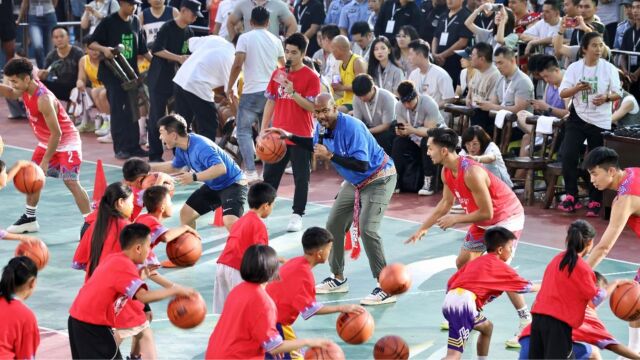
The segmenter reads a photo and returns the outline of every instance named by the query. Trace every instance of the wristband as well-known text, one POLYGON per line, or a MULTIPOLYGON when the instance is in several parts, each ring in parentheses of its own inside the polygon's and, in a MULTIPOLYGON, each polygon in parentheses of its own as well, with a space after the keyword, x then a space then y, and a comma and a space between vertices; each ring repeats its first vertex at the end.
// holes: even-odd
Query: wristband
POLYGON ((194 182, 198 181, 197 175, 198 174, 194 172, 193 174, 192 172, 192 178, 194 182))

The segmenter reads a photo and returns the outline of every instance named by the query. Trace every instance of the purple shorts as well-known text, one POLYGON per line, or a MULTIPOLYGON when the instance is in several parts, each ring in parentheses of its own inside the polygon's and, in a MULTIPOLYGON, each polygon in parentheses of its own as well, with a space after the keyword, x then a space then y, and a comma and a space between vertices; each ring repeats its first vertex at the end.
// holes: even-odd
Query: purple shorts
POLYGON ((446 294, 442 309, 444 316, 449 323, 448 348, 459 352, 463 353, 464 346, 470 334, 474 327, 488 320, 478 311, 475 303, 476 295, 469 291, 461 288, 457 288, 451 290, 446 294))

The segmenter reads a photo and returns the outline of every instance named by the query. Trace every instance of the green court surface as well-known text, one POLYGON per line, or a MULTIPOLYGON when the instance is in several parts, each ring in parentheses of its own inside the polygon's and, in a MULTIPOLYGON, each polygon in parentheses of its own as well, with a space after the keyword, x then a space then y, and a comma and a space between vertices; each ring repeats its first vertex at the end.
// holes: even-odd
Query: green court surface
MULTIPOLYGON (((366 343, 358 346, 348 345, 341 341, 335 331, 336 315, 317 316, 305 321, 300 319, 293 325, 299 337, 327 337, 341 345, 348 359, 371 359, 375 341, 386 335, 393 334, 403 337, 410 346, 412 359, 440 359, 446 350, 447 333, 438 329, 442 320, 441 307, 447 280, 454 272, 456 255, 465 233, 455 230, 443 231, 434 228, 418 245, 404 245, 403 241, 417 228, 416 223, 400 219, 385 218, 381 230, 388 263, 399 262, 409 265, 414 286, 394 304, 367 308, 376 320, 375 335, 366 343)), ((26 302, 36 313, 40 326, 48 333, 54 328, 61 337, 66 333, 68 310, 83 281, 84 272, 71 269, 71 260, 78 242, 82 220, 70 194, 61 181, 49 178, 38 208, 38 219, 41 226, 40 236, 47 244, 51 254, 49 265, 40 273, 36 293, 26 302)), ((154 314, 152 325, 160 359, 202 359, 218 315, 209 314, 203 324, 192 330, 181 330, 172 326, 166 315, 166 301, 151 304, 154 314)), ((211 307, 216 260, 225 244, 226 229, 208 225, 213 217, 211 213, 199 221, 198 230, 203 237, 203 256, 195 266, 191 268, 160 270, 170 280, 198 289, 211 307)), ((485 307, 485 315, 495 323, 489 359, 516 359, 519 352, 505 349, 503 342, 512 336, 517 327, 518 321, 516 313, 506 296, 502 296, 485 307)), ((273 214, 266 221, 272 245, 280 255, 288 258, 301 255, 300 234, 285 232, 292 202, 288 199, 278 198, 273 214)), ((370 272, 365 252, 356 262, 347 257, 346 273, 350 284, 350 293, 318 297, 318 301, 326 303, 355 303, 371 291, 375 284, 370 272)), ((512 265, 525 278, 539 281, 548 262, 559 250, 529 243, 520 243, 512 265)), ((24 209, 24 198, 11 184, 0 192, 0 226, 6 227, 18 218, 24 209)), ((607 259, 598 268, 610 278, 632 278, 638 266, 632 263, 607 259)), ((613 316, 606 302, 599 310, 599 314, 611 332, 623 343, 627 343, 627 325, 613 316)), ((324 226, 330 208, 323 205, 309 204, 304 221, 305 226, 324 226)), ((196 186, 177 187, 174 199, 174 217, 165 222, 169 226, 177 226, 179 208, 196 186)), ((10 166, 15 160, 30 158, 31 154, 24 150, 7 147, 2 159, 10 166)), ((95 171, 95 164, 84 162, 81 176, 82 184, 91 192, 95 171)), ((13 254, 16 242, 2 241, 0 245, 0 257, 4 265, 13 254)), ((104 167, 109 182, 121 179, 121 170, 115 167, 104 167)), ((329 274, 328 265, 319 265, 314 270, 318 282, 329 274)), ((40 358, 62 358, 62 353, 52 352, 40 354, 40 358)), ((475 346, 468 346, 463 358, 475 358, 475 346)), ((154 250, 162 261, 166 257, 163 244, 154 250)), ((123 354, 128 354, 130 344, 126 343, 120 348, 123 354)), ((535 295, 526 294, 527 301, 530 307, 535 295)), ((604 351, 604 358, 614 358, 614 354, 604 351)), ((427 214, 431 209, 425 208, 419 210, 427 214)), ((548 236, 564 237, 563 233, 548 236)))

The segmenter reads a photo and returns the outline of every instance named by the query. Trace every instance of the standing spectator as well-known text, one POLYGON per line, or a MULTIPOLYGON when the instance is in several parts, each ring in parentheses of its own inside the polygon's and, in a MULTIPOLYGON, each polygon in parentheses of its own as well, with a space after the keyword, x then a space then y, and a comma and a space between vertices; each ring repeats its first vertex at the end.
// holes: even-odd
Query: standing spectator
MULTIPOLYGON (((620 49, 625 51, 640 52, 640 0, 633 0, 633 4, 632 17, 634 20, 635 25, 629 28, 624 34, 620 49)), ((638 60, 639 56, 627 56, 622 58, 621 64, 620 68, 624 69, 625 71, 629 70, 629 74, 632 81, 630 92, 636 96, 640 96, 640 84, 639 80, 640 76, 640 68, 638 60)))
POLYGON ((474 35, 475 43, 485 42, 496 48, 502 44, 511 48, 516 48, 518 40, 518 36, 513 33, 514 23, 514 17, 512 11, 499 4, 486 3, 473 11, 469 17, 465 20, 465 25, 474 35), (488 29, 482 28, 488 24, 481 22, 481 25, 478 25, 478 20, 486 9, 490 9, 492 16, 491 25, 488 29), (497 6, 496 10, 494 12, 494 6, 497 6))
POLYGON ((500 78, 500 73, 493 63, 493 49, 488 43, 476 43, 472 49, 470 61, 472 67, 477 70, 475 75, 471 80, 468 86, 469 88, 466 100, 466 105, 476 109, 470 120, 470 125, 479 125, 484 129, 491 128, 493 121, 489 116, 489 112, 483 110, 478 107, 480 103, 490 101, 496 90, 496 86, 500 78))
POLYGON ((311 56, 319 49, 319 45, 316 39, 316 34, 324 22, 325 18, 325 13, 324 8, 320 0, 302 0, 295 5, 294 13, 298 26, 298 31, 304 34, 309 41, 309 45, 307 49, 307 55, 311 56))
MULTIPOLYGON (((257 7, 252 10, 251 19, 252 30, 240 35, 236 47, 235 58, 229 78, 227 88, 232 90, 241 71, 244 72, 243 92, 239 102, 236 126, 238 144, 245 168, 245 172, 248 182, 252 183, 261 179, 255 168, 255 150, 253 140, 253 124, 261 120, 267 100, 264 94, 272 74, 277 67, 284 65, 284 50, 280 39, 268 31, 269 11, 263 7, 257 7)), ((232 102, 237 104, 237 98, 233 91, 228 91, 232 102)))
MULTIPOLYGON (((580 15, 579 5, 581 0, 563 0, 563 12, 564 16, 562 20, 566 17, 567 18, 574 18, 580 15)), ((573 31, 573 26, 572 28, 568 28, 564 34, 564 38, 568 41, 571 39, 573 31)))
POLYGON ((352 84, 353 80, 357 75, 365 72, 367 66, 365 62, 362 58, 351 51, 350 43, 346 36, 340 35, 335 38, 332 42, 332 52, 336 60, 340 62, 339 69, 340 79, 331 83, 333 90, 337 92, 342 92, 342 96, 334 102, 338 105, 341 112, 347 112, 352 110, 353 95, 352 84))
POLYGON ((369 74, 361 74, 356 77, 353 82, 353 89, 355 96, 353 104, 353 116, 363 121, 380 146, 384 149, 387 154, 391 153, 393 141, 395 137, 394 130, 391 125, 395 117, 395 107, 397 102, 393 93, 387 90, 375 86, 373 79, 369 74))
POLYGON ((615 49, 620 49, 622 42, 623 37, 626 30, 632 27, 635 22, 633 17, 632 8, 633 0, 622 0, 621 5, 623 6, 624 16, 625 19, 617 24, 614 40, 613 47, 615 49))
POLYGON ((47 56, 45 60, 45 68, 38 71, 37 76, 59 100, 68 101, 71 90, 75 87, 78 76, 78 64, 84 53, 81 49, 70 44, 68 31, 65 27, 57 26, 53 28, 52 37, 55 48, 47 56))
POLYGON ((553 54, 552 42, 554 34, 555 36, 560 28, 560 7, 556 0, 545 0, 542 10, 542 21, 538 21, 519 36, 520 40, 528 43, 525 50, 525 55, 529 55, 534 49, 535 46, 544 46, 544 52, 548 54, 553 54))
MULTIPOLYGON (((92 36, 92 42, 89 47, 102 53, 105 58, 114 58, 114 48, 121 44, 125 46, 122 55, 137 74, 137 56, 143 56, 150 57, 146 44, 144 34, 138 19, 134 14, 136 7, 140 4, 140 0, 120 0, 118 12, 108 16, 99 23, 92 36)), ((98 72, 98 79, 105 85, 112 115, 111 134, 113 141, 113 147, 116 158, 123 160, 134 156, 145 157, 149 154, 140 147, 139 142, 140 138, 138 125, 133 116, 133 112, 128 96, 122 89, 120 81, 107 66, 103 60, 100 64, 98 72)))
POLYGON ((338 25, 342 35, 347 36, 350 34, 351 28, 356 22, 363 21, 367 21, 370 15, 370 11, 368 7, 368 0, 353 0, 341 9, 338 25))
POLYGON ((374 40, 373 33, 367 22, 361 21, 362 22, 357 22, 352 26, 350 34, 353 42, 352 49, 353 53, 357 55, 362 57, 367 63, 370 55, 370 50, 373 40, 374 40))
POLYGON ((383 0, 368 0, 368 8, 370 11, 370 15, 367 21, 367 22, 372 30, 373 28, 374 30, 376 22, 379 15, 383 0))
MULTIPOLYGON (((567 69, 560 87, 560 96, 565 99, 570 97, 572 101, 569 118, 565 123, 562 150, 562 171, 567 195, 562 203, 557 207, 563 212, 573 212, 582 207, 580 202, 576 201, 578 193, 578 178, 580 153, 584 153, 582 146, 586 138, 589 151, 603 145, 604 141, 602 131, 611 129, 612 108, 611 103, 621 98, 621 85, 617 70, 614 65, 601 58, 604 44, 602 35, 596 32, 589 32, 581 40, 581 50, 583 54, 583 58, 571 64, 567 69)), ((587 216, 598 216, 601 206, 602 192, 598 190, 589 182, 589 201, 587 216)))
POLYGON ((165 0, 149 0, 150 7, 143 10, 139 17, 140 23, 146 35, 147 47, 151 49, 158 33, 163 24, 179 16, 179 11, 175 8, 171 6, 165 5, 165 0))
POLYGON ((389 38, 393 38, 403 26, 410 25, 419 30, 422 21, 420 9, 413 0, 391 0, 389 1, 385 1, 380 10, 380 15, 379 15, 375 25, 375 32, 378 36, 383 35, 389 38))
POLYGON ((341 12, 344 7, 353 0, 332 0, 327 9, 325 20, 324 24, 329 25, 334 25, 338 26, 340 19, 341 12))
POLYGON ((598 6, 598 0, 581 0, 579 6, 580 16, 576 17, 577 24, 571 36, 570 45, 581 45, 582 39, 586 33, 596 31, 604 36, 606 32, 606 28, 595 16, 598 6))
POLYGON ((58 0, 23 0, 21 6, 19 15, 16 23, 25 22, 29 24, 28 28, 30 41, 35 53, 36 63, 39 68, 44 68, 45 58, 46 54, 52 50, 52 44, 50 36, 54 27, 57 25, 57 19, 55 9, 58 0))
POLYGON ((176 67, 184 63, 188 58, 188 40, 195 35, 189 27, 190 24, 194 23, 197 17, 204 16, 200 11, 200 2, 196 0, 183 0, 177 17, 163 24, 154 40, 152 50, 153 55, 147 79, 147 84, 149 88, 150 112, 147 127, 149 134, 149 161, 154 162, 162 162, 163 146, 159 138, 159 129, 157 125, 158 120, 166 115, 166 110, 169 99, 174 94, 172 81, 176 72, 176 67))
POLYGON ((81 19, 81 26, 82 30, 88 30, 88 34, 92 34, 96 27, 99 22, 103 19, 109 15, 118 11, 119 9, 119 5, 117 0, 93 0, 86 5, 83 12, 81 19))
POLYGON ((381 36, 373 41, 371 47, 367 70, 368 74, 373 78, 376 86, 391 92, 397 95, 397 87, 402 80, 404 80, 404 75, 402 70, 399 66, 392 50, 390 41, 385 36, 381 36))
POLYGON ((214 28, 212 32, 213 35, 218 35, 224 38, 229 41, 232 41, 233 39, 229 37, 228 24, 228 20, 235 7, 241 0, 222 0, 219 4, 215 17, 214 24, 215 22, 214 28))
POLYGON ((237 33, 236 26, 242 21, 244 31, 251 29, 250 24, 251 12, 255 6, 262 6, 269 10, 270 16, 268 29, 274 36, 280 36, 280 27, 284 27, 286 36, 289 36, 297 31, 297 25, 296 20, 286 3, 280 0, 241 0, 235 7, 232 13, 227 20, 227 28, 230 39, 234 39, 237 33))
POLYGON ((395 55, 396 59, 398 59, 399 64, 405 76, 408 76, 415 68, 411 63, 408 58, 409 54, 409 43, 415 40, 419 39, 419 34, 413 26, 409 25, 404 25, 406 26, 401 27, 395 37, 396 42, 395 55))
POLYGON ((440 20, 441 19, 447 17, 448 9, 446 4, 446 0, 423 0, 420 6, 421 16, 422 20, 418 29, 420 37, 421 38, 431 44, 433 39, 434 33, 440 20))
MULTIPOLYGON (((462 0, 448 0, 447 4, 449 11, 447 16, 439 21, 432 43, 434 63, 441 66, 450 74, 459 74, 461 70, 460 57, 455 52, 455 50, 460 50, 465 48, 472 36, 471 32, 467 29, 464 23, 470 13, 467 9, 462 7, 462 0)), ((456 75, 453 80, 454 87, 459 84, 459 79, 456 75)))
POLYGON ((617 27, 620 20, 620 10, 621 0, 600 0, 596 15, 599 17, 601 23, 605 25, 606 31, 605 43, 609 48, 613 47, 617 27))
POLYGON ((412 81, 416 87, 417 92, 421 95, 429 95, 438 105, 440 109, 444 108, 445 100, 454 98, 454 91, 452 78, 443 68, 429 62, 430 48, 428 43, 421 39, 412 41, 409 45, 409 58, 411 62, 416 68, 408 77, 408 80, 412 81))
MULTIPOLYGON (((261 133, 271 126, 283 129, 297 136, 311 138, 313 133, 313 124, 312 113, 314 106, 313 102, 320 92, 320 79, 314 71, 302 63, 307 45, 307 40, 301 33, 294 33, 285 40, 285 58, 291 65, 285 74, 285 79, 281 79, 283 73, 281 69, 274 71, 265 92, 267 99, 262 120, 261 133)), ((307 200, 310 176, 311 151, 288 141, 286 154, 280 162, 272 164, 264 164, 263 180, 277 189, 287 164, 291 160, 295 187, 293 202, 293 213, 287 226, 287 231, 296 232, 302 230, 302 217, 305 211, 307 200)))
POLYGON ((529 9, 527 0, 510 0, 508 7, 513 11, 515 18, 515 27, 514 31, 518 34, 522 33, 540 19, 540 14, 536 12, 530 12, 529 9))
POLYGON ((16 26, 17 28, 16 21, 14 21, 14 15, 13 0, 0 2, 0 41, 5 58, 7 62, 13 58, 15 54, 16 26))

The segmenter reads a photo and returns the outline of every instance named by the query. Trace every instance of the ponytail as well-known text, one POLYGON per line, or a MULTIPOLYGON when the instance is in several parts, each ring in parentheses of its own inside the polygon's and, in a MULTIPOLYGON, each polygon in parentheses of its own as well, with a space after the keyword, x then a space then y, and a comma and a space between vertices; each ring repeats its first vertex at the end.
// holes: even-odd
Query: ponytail
POLYGON ((0 282, 0 296, 4 298, 10 304, 17 289, 25 284, 33 277, 37 277, 37 268, 33 260, 25 256, 20 256, 12 259, 9 262, 4 268, 0 282))
POLYGON ((561 271, 567 266, 569 274, 571 274, 577 263, 580 254, 586 247, 589 241, 590 241, 596 236, 596 232, 592 225, 586 221, 582 220, 575 220, 569 227, 566 242, 567 249, 564 256, 561 261, 559 267, 561 271))

